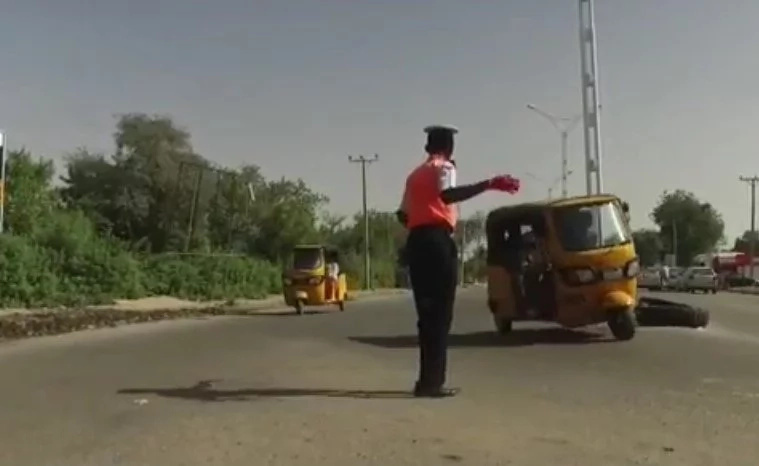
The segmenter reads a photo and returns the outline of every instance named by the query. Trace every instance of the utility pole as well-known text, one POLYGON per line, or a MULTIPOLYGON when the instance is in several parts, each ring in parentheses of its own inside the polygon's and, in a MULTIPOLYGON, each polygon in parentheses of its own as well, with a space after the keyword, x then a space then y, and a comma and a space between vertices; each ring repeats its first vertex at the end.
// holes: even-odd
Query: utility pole
POLYGON ((584 138, 586 165, 586 187, 588 195, 594 194, 593 183, 595 177, 595 193, 603 192, 601 134, 600 121, 599 86, 596 31, 593 0, 579 0, 579 16, 581 59, 581 83, 584 126, 584 138))
MULTIPOLYGON (((197 170, 192 196, 187 227, 187 234, 185 240, 184 251, 188 252, 195 232, 197 221, 197 210, 199 202, 203 179, 206 171, 215 172, 217 177, 215 190, 212 203, 218 202, 219 191, 222 184, 222 179, 224 175, 232 176, 235 180, 238 176, 233 172, 227 169, 219 168, 188 160, 181 160, 179 163, 177 179, 175 190, 177 198, 181 195, 182 189, 182 182, 185 171, 185 166, 191 167, 197 170)), ((248 188, 251 201, 254 201, 254 195, 252 187, 249 182, 248 188)))
POLYGON ((185 252, 189 252, 192 239, 194 235, 197 204, 198 204, 204 171, 203 167, 198 166, 198 171, 196 177, 196 181, 193 192, 193 196, 190 209, 190 213, 188 223, 188 230, 185 243, 185 252))
POLYGON ((677 223, 674 219, 672 222, 672 244, 673 264, 674 268, 678 266, 678 259, 677 255, 678 247, 678 242, 677 223))
POLYGON ((567 179, 571 172, 568 167, 568 138, 569 134, 576 126, 581 119, 583 115, 578 115, 571 117, 559 117, 544 111, 532 104, 528 104, 527 108, 535 112, 548 120, 555 129, 559 132, 561 140, 561 186, 562 198, 568 197, 567 184, 567 179))
POLYGON ((739 177, 740 181, 748 183, 751 188, 750 213, 751 217, 750 224, 751 234, 749 243, 749 268, 750 278, 754 279, 754 263, 756 235, 755 221, 756 215, 756 185, 759 180, 759 176, 753 175, 755 176, 747 177, 743 176, 739 177))
POLYGON ((366 171, 366 166, 379 160, 379 156, 375 153, 373 157, 368 157, 361 155, 356 157, 352 156, 347 157, 350 163, 361 163, 362 193, 362 203, 364 226, 364 289, 368 290, 371 289, 371 278, 369 246, 369 222, 367 206, 367 194, 366 171))

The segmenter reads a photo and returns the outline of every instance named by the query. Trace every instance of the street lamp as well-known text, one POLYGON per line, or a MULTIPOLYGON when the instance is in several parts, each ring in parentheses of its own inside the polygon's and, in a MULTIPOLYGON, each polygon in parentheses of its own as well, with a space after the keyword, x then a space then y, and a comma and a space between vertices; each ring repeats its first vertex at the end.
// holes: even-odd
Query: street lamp
POLYGON ((555 129, 559 132, 561 139, 561 171, 562 175, 560 180, 562 183, 562 197, 567 198, 567 177, 569 177, 567 148, 568 144, 568 135, 576 126, 581 119, 583 115, 576 115, 572 117, 559 117, 544 111, 532 104, 527 104, 527 108, 547 119, 555 129))

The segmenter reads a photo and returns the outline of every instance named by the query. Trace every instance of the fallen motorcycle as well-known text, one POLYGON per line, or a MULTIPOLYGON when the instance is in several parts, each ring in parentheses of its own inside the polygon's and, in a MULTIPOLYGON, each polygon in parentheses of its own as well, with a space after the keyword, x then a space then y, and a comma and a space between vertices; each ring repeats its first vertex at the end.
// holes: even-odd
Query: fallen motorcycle
POLYGON ((644 297, 640 297, 635 310, 636 319, 639 325, 644 326, 669 326, 699 328, 707 327, 710 320, 710 315, 708 310, 694 306, 668 300, 658 298, 644 297))

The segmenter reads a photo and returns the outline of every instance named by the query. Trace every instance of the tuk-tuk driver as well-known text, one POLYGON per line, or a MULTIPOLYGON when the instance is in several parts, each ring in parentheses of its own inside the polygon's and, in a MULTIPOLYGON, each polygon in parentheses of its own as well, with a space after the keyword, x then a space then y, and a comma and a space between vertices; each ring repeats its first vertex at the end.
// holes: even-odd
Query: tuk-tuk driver
POLYGON ((457 248, 453 236, 457 220, 457 209, 454 204, 470 199, 488 190, 516 193, 520 186, 519 180, 507 175, 499 176, 473 184, 456 186, 456 168, 452 157, 454 149, 454 136, 459 130, 448 126, 431 126, 426 128, 427 142, 425 149, 428 155, 427 159, 407 176, 401 207, 396 213, 398 218, 409 230, 406 247, 411 282, 418 319, 417 323, 420 351, 419 375, 414 390, 414 397, 446 397, 456 395, 457 389, 444 388, 447 360, 447 337, 451 326, 457 279, 457 248))
POLYGON ((567 247, 571 250, 583 250, 596 244, 597 238, 593 223, 593 214, 587 210, 580 210, 578 211, 573 211, 563 217, 562 222, 563 237, 567 247))
POLYGON ((331 300, 338 300, 338 280, 340 271, 338 262, 336 257, 330 256, 326 264, 326 282, 329 292, 327 297, 331 300))

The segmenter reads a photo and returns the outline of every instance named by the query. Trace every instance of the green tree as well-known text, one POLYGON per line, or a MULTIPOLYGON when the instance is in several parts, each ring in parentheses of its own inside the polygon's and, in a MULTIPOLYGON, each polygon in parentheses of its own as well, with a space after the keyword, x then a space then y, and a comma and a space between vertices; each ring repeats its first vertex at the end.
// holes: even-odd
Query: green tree
POLYGON ((21 235, 33 234, 47 221, 57 205, 57 196, 51 185, 54 174, 54 167, 52 161, 40 159, 35 160, 27 150, 23 149, 16 151, 9 151, 7 165, 7 184, 6 225, 9 232, 21 235))
POLYGON ((70 206, 82 209, 92 217, 100 228, 128 241, 135 247, 156 252, 168 249, 178 249, 182 242, 177 233, 185 231, 182 224, 192 195, 193 182, 186 176, 181 176, 180 167, 183 162, 206 168, 209 164, 192 150, 189 133, 175 125, 169 117, 129 114, 120 116, 114 136, 116 151, 110 159, 102 154, 93 154, 84 149, 79 149, 66 158, 66 175, 61 178, 65 184, 62 195, 70 206))
POLYGON ((328 242, 335 246, 335 242, 339 240, 340 235, 347 231, 345 224, 347 217, 342 215, 336 215, 326 211, 321 214, 318 224, 319 234, 323 242, 328 242))
POLYGON ((470 217, 459 220, 455 234, 455 239, 460 248, 467 252, 474 248, 482 246, 485 240, 485 214, 482 212, 478 212, 470 217))
POLYGON ((215 177, 216 184, 214 188, 210 203, 211 207, 207 217, 209 240, 214 248, 226 251, 244 253, 251 252, 251 245, 259 233, 258 219, 253 213, 256 198, 251 198, 251 194, 262 190, 266 182, 260 172, 259 166, 247 165, 238 170, 217 171, 215 177))
POLYGON ((640 259, 641 265, 646 266, 650 266, 654 265, 660 261, 663 250, 663 246, 660 233, 653 229, 640 229, 633 232, 633 238, 636 251, 640 259))
POLYGON ((327 197, 312 190, 300 179, 294 181, 283 178, 277 181, 267 181, 254 191, 255 200, 251 208, 251 214, 256 222, 256 233, 249 238, 249 252, 276 263, 282 263, 290 257, 293 247, 300 243, 319 241, 318 215, 323 205, 329 201, 327 197))
MULTIPOLYGON (((373 287, 390 287, 395 286, 398 280, 400 251, 405 243, 406 231, 404 227, 398 223, 394 213, 372 210, 368 211, 369 226, 370 265, 373 287)), ((364 287, 364 221, 362 213, 357 213, 353 217, 351 222, 347 222, 345 217, 326 214, 322 215, 319 228, 321 241, 337 247, 341 253, 341 265, 348 275, 350 287, 364 287)))
POLYGON ((90 153, 86 148, 80 148, 65 157, 66 175, 61 177, 65 184, 61 191, 62 198, 69 207, 83 210, 95 223, 101 232, 105 232, 126 240, 133 239, 144 222, 150 202, 149 196, 137 187, 140 181, 136 176, 129 176, 107 160, 103 154, 90 153))
POLYGON ((740 237, 735 240, 733 248, 734 251, 740 252, 748 254, 750 251, 750 247, 752 235, 756 246, 758 250, 755 252, 759 253, 759 232, 755 232, 752 234, 750 230, 746 230, 740 237))
POLYGON ((652 220, 659 226, 663 244, 666 250, 673 250, 673 238, 676 238, 677 247, 676 256, 679 264, 690 264, 691 260, 698 254, 712 251, 722 241, 724 234, 724 223, 720 214, 708 203, 702 202, 692 193, 681 190, 671 192, 664 192, 651 214, 652 220))

